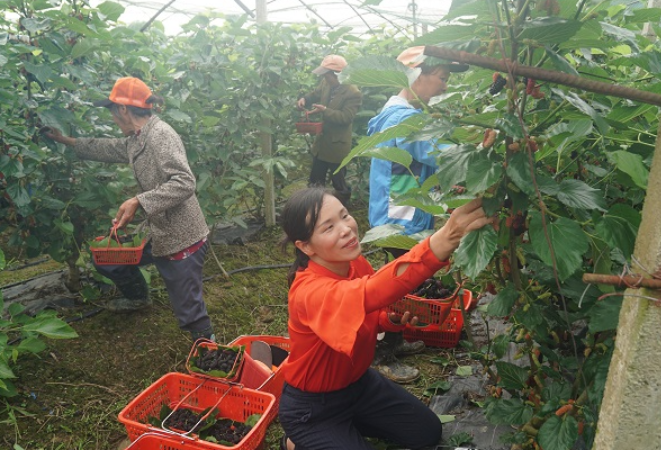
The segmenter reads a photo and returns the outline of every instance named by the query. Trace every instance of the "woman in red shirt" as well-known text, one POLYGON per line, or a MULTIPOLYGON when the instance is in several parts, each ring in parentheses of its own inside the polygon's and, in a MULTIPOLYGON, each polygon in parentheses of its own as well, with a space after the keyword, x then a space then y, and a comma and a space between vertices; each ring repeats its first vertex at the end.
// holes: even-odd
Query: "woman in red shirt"
POLYGON ((480 200, 475 200, 455 210, 444 227, 403 255, 375 272, 368 261, 362 255, 356 222, 339 200, 321 188, 309 188, 294 193, 284 208, 282 219, 285 236, 283 244, 294 243, 296 259, 289 273, 288 326, 291 346, 289 358, 282 368, 286 382, 281 397, 279 418, 285 432, 281 445, 285 449, 309 450, 326 449, 348 450, 373 448, 363 437, 381 438, 414 449, 437 444, 441 437, 441 424, 436 414, 404 388, 388 380, 371 368, 378 333, 384 331, 400 331, 407 322, 416 323, 417 318, 410 318, 408 312, 400 317, 388 316, 385 309, 444 266, 464 235, 491 222, 485 215, 480 200))

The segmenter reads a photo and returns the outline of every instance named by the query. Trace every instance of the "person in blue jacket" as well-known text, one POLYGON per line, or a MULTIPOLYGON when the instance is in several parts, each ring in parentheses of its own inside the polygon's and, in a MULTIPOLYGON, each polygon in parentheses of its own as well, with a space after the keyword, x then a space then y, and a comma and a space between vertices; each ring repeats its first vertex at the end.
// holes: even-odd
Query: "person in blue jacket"
MULTIPOLYGON (((378 146, 401 148, 411 154, 413 160, 409 168, 383 159, 372 158, 369 179, 369 206, 368 217, 371 227, 388 224, 396 224, 404 227, 403 234, 410 235, 434 228, 434 216, 412 206, 397 205, 397 197, 414 188, 418 187, 437 170, 436 158, 444 146, 432 140, 416 141, 407 141, 405 137, 398 137, 382 143, 378 146)), ((446 92, 449 78, 452 72, 463 72, 469 68, 466 64, 449 63, 433 58, 428 58, 423 54, 424 46, 408 48, 398 56, 397 60, 406 66, 419 71, 417 78, 412 82, 410 86, 389 99, 379 114, 368 121, 368 135, 372 135, 397 125, 412 116, 422 113, 421 104, 427 104, 431 98, 446 92)), ((380 343, 373 363, 382 374, 394 381, 401 383, 411 382, 419 376, 419 371, 415 368, 403 365, 395 357, 415 353, 424 350, 424 343, 420 341, 411 343, 404 341, 401 333, 386 333, 380 343)), ((396 258, 407 251, 390 248, 385 250, 396 258)))

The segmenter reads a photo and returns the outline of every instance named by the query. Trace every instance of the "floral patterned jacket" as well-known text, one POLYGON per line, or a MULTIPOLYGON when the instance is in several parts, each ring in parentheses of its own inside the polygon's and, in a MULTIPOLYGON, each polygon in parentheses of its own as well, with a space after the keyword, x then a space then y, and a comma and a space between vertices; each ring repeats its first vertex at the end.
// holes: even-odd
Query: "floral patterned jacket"
POLYGON ((111 163, 127 163, 131 165, 140 191, 137 197, 147 217, 148 238, 152 241, 152 252, 154 256, 166 256, 179 252, 206 237, 209 232, 205 219, 195 194, 196 180, 189 166, 183 144, 179 136, 171 127, 156 116, 152 116, 146 125, 137 134, 123 138, 78 138, 73 150, 82 159, 111 163))

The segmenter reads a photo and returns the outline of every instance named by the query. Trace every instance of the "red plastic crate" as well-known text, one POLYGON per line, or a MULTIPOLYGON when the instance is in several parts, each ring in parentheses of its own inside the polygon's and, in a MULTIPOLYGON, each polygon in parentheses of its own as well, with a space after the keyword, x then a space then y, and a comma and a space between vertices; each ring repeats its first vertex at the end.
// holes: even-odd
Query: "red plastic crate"
POLYGON ((240 378, 242 369, 244 364, 244 359, 245 349, 238 345, 223 345, 204 339, 200 339, 195 342, 192 347, 187 358, 186 364, 186 368, 189 374, 197 377, 208 378, 230 382, 237 382, 240 378), (192 359, 198 355, 200 347, 210 351, 218 350, 219 348, 236 350, 238 353, 233 366, 227 377, 224 378, 216 376, 210 375, 202 371, 198 371, 192 370, 192 359))
MULTIPOLYGON (((275 404, 272 412, 272 416, 267 419, 269 424, 277 415, 282 390, 284 383, 284 374, 279 370, 281 365, 284 361, 273 369, 272 373, 256 390, 269 393, 275 397, 275 404)), ((251 345, 253 341, 263 341, 272 346, 280 348, 288 352, 290 351, 290 340, 288 337, 263 335, 244 335, 238 337, 229 343, 230 346, 236 346, 240 345, 245 347, 246 354, 250 355, 251 345)), ((246 364, 244 371, 248 370, 244 376, 250 377, 250 368, 246 364)))
POLYGON ((392 313, 403 314, 408 311, 414 316, 418 317, 419 324, 440 326, 449 317, 452 307, 455 306, 460 296, 466 305, 472 303, 472 292, 466 289, 457 289, 452 296, 442 299, 429 299, 415 296, 410 294, 388 306, 388 311, 392 313))
POLYGON ((267 418, 271 415, 276 400, 272 394, 258 391, 207 378, 202 378, 180 373, 168 373, 151 385, 128 404, 119 414, 119 421, 125 425, 129 439, 133 441, 144 433, 155 433, 177 439, 181 437, 181 442, 194 441, 194 446, 187 447, 196 450, 255 450, 260 446, 264 439, 268 424, 267 418), (221 412, 216 416, 244 423, 252 414, 261 414, 261 418, 240 443, 234 446, 226 446, 199 439, 193 433, 188 437, 152 426, 149 422, 150 417, 159 417, 163 404, 173 409, 182 408, 190 409, 198 414, 208 408, 216 408, 221 412))
POLYGON ((125 449, 128 450, 198 450, 195 440, 189 438, 169 436, 153 433, 145 433, 140 436, 125 449))
MULTIPOLYGON (((464 322, 462 313, 458 303, 459 297, 457 297, 446 320, 440 324, 433 324, 422 327, 406 327, 403 332, 404 339, 410 342, 420 340, 424 342, 426 346, 446 348, 454 348, 458 344, 463 326, 464 322)), ((464 289, 461 298, 463 298, 466 311, 470 311, 476 306, 471 291, 464 289)))

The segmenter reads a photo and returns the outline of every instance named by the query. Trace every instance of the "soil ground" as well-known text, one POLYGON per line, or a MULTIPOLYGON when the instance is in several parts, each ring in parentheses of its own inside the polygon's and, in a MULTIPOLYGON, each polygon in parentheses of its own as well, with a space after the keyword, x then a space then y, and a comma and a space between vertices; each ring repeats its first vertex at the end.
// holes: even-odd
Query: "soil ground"
MULTIPOLYGON (((179 330, 158 274, 154 270, 151 284, 154 306, 144 311, 128 314, 115 314, 104 311, 100 306, 113 292, 93 304, 78 298, 75 307, 59 310, 60 316, 67 319, 80 336, 75 340, 47 341, 48 349, 36 356, 22 357, 13 368, 18 376, 17 384, 21 394, 0 405, 0 449, 51 450, 113 450, 126 446, 126 431, 117 419, 118 413, 145 388, 169 371, 186 372, 185 361, 193 343, 189 335, 179 330)), ((227 272, 245 268, 225 278, 209 251, 205 267, 205 299, 216 330, 217 342, 226 343, 241 335, 248 334, 286 335, 286 268, 276 267, 291 262, 293 255, 281 253, 278 243, 281 233, 279 228, 274 227, 261 232, 245 245, 214 245, 214 251, 227 272), (253 266, 277 266, 272 268, 252 270, 253 266)), ((426 388, 446 378, 457 365, 453 351, 429 348, 424 353, 408 357, 405 361, 420 368, 423 375, 407 388, 426 403, 430 399, 422 394, 426 388), (433 363, 440 358, 456 364, 445 365, 433 363)), ((57 264, 47 261, 27 269, 0 273, 0 286, 28 278, 36 273, 60 269, 57 264)), ((277 449, 282 430, 276 420, 269 428, 263 449, 277 449)), ((365 205, 359 201, 351 208, 362 232, 367 230, 365 205)), ((382 265, 384 253, 374 252, 369 257, 375 267, 382 265)))

